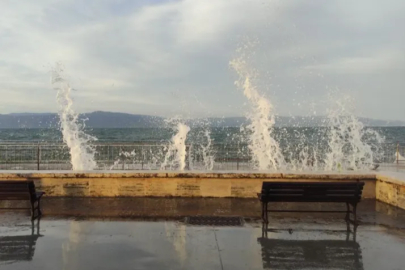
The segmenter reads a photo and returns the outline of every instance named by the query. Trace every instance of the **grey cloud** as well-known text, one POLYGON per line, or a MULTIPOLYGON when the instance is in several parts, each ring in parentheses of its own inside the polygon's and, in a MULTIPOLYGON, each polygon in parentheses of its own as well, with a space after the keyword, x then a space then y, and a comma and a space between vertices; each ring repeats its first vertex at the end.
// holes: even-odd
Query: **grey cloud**
POLYGON ((228 62, 237 55, 235 51, 246 37, 259 40, 259 44, 251 50, 250 64, 261 72, 257 82, 259 89, 273 101, 277 113, 283 115, 310 114, 314 109, 320 113, 326 109, 325 101, 328 90, 338 88, 343 92, 350 92, 357 100, 358 113, 363 116, 387 119, 403 119, 405 94, 404 67, 405 37, 400 25, 405 25, 404 2, 400 1, 273 1, 222 0, 214 1, 191 0, 177 1, 71 1, 65 0, 56 2, 39 0, 34 4, 29 1, 10 1, 0 7, 0 40, 0 94, 4 97, 1 102, 2 113, 13 112, 25 108, 30 111, 55 111, 56 107, 47 72, 54 61, 61 61, 65 66, 72 86, 78 90, 74 92, 75 105, 79 111, 106 110, 135 113, 165 115, 182 113, 187 116, 221 116, 242 115, 247 109, 242 92, 233 85, 238 76, 229 68, 228 62))

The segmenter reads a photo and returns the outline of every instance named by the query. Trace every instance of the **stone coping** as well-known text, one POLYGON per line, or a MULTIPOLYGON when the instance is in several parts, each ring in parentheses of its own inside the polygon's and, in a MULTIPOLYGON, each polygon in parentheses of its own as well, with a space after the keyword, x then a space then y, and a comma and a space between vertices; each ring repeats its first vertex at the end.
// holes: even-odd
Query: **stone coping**
POLYGON ((165 171, 112 171, 96 171, 98 172, 90 171, 77 172, 67 171, 0 171, 0 179, 9 178, 203 178, 208 179, 212 178, 219 179, 298 179, 307 179, 342 180, 376 180, 376 174, 363 172, 341 173, 309 172, 298 173, 296 172, 284 172, 279 173, 269 172, 246 172, 242 171, 238 172, 221 171, 215 172, 207 172, 189 171, 185 172, 165 171))
POLYGON ((384 172, 376 175, 376 180, 392 183, 394 184, 401 185, 405 186, 405 173, 395 172, 384 172))

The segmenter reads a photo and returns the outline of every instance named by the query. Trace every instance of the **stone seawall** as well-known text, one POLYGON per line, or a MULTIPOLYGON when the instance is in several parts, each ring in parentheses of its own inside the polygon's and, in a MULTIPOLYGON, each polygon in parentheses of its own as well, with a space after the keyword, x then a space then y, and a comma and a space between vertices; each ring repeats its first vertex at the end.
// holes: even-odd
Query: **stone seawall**
POLYGON ((185 173, 169 172, 112 172, 85 172, 81 173, 65 172, 12 172, 2 171, 0 175, 0 180, 24 180, 33 179, 38 189, 46 192, 46 196, 53 197, 197 197, 238 198, 256 198, 263 181, 301 181, 305 182, 314 181, 361 181, 365 183, 363 198, 376 199, 376 174, 320 174, 316 173, 310 174, 272 173, 211 173, 189 172, 185 173))
POLYGON ((400 208, 405 209, 405 173, 383 173, 385 174, 380 174, 376 176, 376 199, 385 203, 396 206, 400 208))

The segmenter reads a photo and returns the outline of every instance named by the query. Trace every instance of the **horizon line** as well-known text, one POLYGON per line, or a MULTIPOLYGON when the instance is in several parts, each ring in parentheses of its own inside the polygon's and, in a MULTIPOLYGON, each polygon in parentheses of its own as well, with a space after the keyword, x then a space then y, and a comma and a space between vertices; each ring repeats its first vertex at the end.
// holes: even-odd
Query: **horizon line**
MULTIPOLYGON (((166 119, 171 117, 166 117, 158 115, 147 114, 137 113, 122 112, 114 111, 105 111, 97 110, 88 112, 78 113, 78 115, 88 114, 95 113, 112 113, 132 115, 140 116, 157 117, 166 119)), ((5 116, 8 115, 41 115, 54 114, 58 115, 58 112, 15 112, 11 113, 0 114, 5 116)), ((187 118, 183 118, 184 120, 203 119, 213 119, 238 118, 248 118, 245 116, 211 116, 207 117, 199 117, 187 118)), ((313 118, 326 118, 329 116, 325 115, 289 115, 291 116, 284 115, 280 115, 276 114, 273 116, 277 117, 294 118, 298 117, 313 118)), ((362 116, 356 116, 354 117, 365 119, 378 121, 393 122, 401 122, 405 123, 405 120, 395 120, 379 119, 362 116)))

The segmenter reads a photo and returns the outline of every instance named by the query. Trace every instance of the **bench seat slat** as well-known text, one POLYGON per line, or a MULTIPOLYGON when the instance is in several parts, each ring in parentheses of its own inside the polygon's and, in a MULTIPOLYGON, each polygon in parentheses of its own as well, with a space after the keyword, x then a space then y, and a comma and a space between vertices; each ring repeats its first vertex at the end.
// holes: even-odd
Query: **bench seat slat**
POLYGON ((3 182, 3 180, 0 184, 0 187, 6 187, 11 185, 15 187, 24 187, 28 186, 29 182, 24 182, 22 183, 14 181, 9 181, 3 182))
POLYGON ((0 194, 31 194, 27 191, 29 190, 22 191, 10 190, 8 191, 4 190, 0 190, 0 194))
POLYGON ((1 195, 0 193, 0 199, 5 200, 7 200, 7 198, 16 197, 30 198, 29 194, 11 194, 1 195))
POLYGON ((0 193, 0 199, 7 199, 9 197, 21 197, 30 198, 30 195, 26 193, 25 194, 23 193, 3 193, 5 194, 0 193))
POLYGON ((358 201, 358 198, 324 198, 326 197, 320 198, 309 198, 295 197, 291 197, 285 198, 287 197, 283 198, 272 198, 265 200, 261 200, 264 202, 292 202, 290 201, 299 202, 299 201, 306 202, 350 202, 354 202, 358 201))
POLYGON ((266 190, 335 190, 350 191, 361 190, 364 188, 360 187, 349 187, 351 188, 345 187, 293 187, 265 187, 261 190, 265 191, 266 190))
POLYGON ((314 193, 321 194, 327 194, 331 193, 336 194, 351 194, 360 193, 356 190, 313 190, 307 189, 309 190, 266 190, 261 193, 266 194, 301 194, 305 193, 316 194, 314 193))
POLYGON ((309 189, 307 188, 321 190, 331 189, 350 190, 356 190, 359 188, 363 189, 362 188, 361 186, 312 186, 276 186, 270 185, 272 186, 263 186, 263 190, 271 189, 276 190, 282 190, 287 189, 291 190, 304 189, 309 189))
POLYGON ((28 185, 22 186, 17 186, 17 187, 9 185, 10 186, 6 186, 0 187, 0 191, 8 192, 17 191, 24 192, 28 192, 29 190, 29 189, 28 185))
POLYGON ((362 184, 362 182, 352 181, 333 181, 326 180, 322 181, 311 181, 313 182, 305 181, 300 182, 282 181, 266 181, 262 183, 265 185, 272 185, 276 184, 291 185, 291 186, 298 185, 325 185, 334 186, 351 185, 355 185, 362 184))
POLYGON ((296 198, 309 199, 313 199, 320 198, 318 199, 325 198, 330 198, 339 199, 337 198, 346 199, 358 199, 361 197, 359 196, 352 196, 344 195, 346 196, 338 195, 326 195, 324 196, 320 195, 316 195, 308 196, 300 194, 282 194, 284 195, 280 195, 264 196, 261 198, 264 200, 275 199, 279 199, 286 198, 286 199, 294 197, 296 198))
POLYGON ((283 194, 274 194, 266 195, 268 194, 261 195, 261 198, 266 199, 264 198, 269 198, 276 197, 281 198, 285 196, 286 197, 293 197, 293 196, 306 198, 317 197, 330 197, 349 198, 358 198, 362 197, 358 194, 295 194, 285 193, 283 194))
POLYGON ((305 198, 318 197, 325 197, 344 198, 360 198, 362 197, 358 194, 315 194, 307 195, 309 194, 273 194, 269 195, 261 195, 260 198, 264 199, 268 198, 272 198, 295 197, 301 197, 305 198))
POLYGON ((26 186, 29 184, 27 183, 20 183, 13 181, 9 182, 11 181, 7 182, 4 182, 0 183, 0 186, 3 187, 3 186, 5 187, 11 185, 19 187, 22 186, 20 187, 26 186))
POLYGON ((323 199, 332 200, 346 200, 348 199, 357 200, 361 197, 357 196, 310 196, 290 195, 285 195, 281 196, 275 195, 277 196, 264 197, 263 199, 264 201, 275 200, 279 200, 281 201, 283 199, 287 200, 293 198, 304 200, 319 200, 323 199))
POLYGON ((293 182, 289 183, 289 182, 284 183, 276 182, 263 182, 263 188, 273 187, 275 188, 284 187, 295 188, 302 187, 321 188, 325 187, 326 188, 351 188, 360 186, 362 186, 356 183, 343 183, 345 182, 339 183, 331 183, 333 184, 325 183, 312 182, 302 183, 293 182))
POLYGON ((9 196, 7 197, 0 197, 1 200, 7 200, 5 201, 10 200, 30 200, 30 197, 24 196, 9 196))

